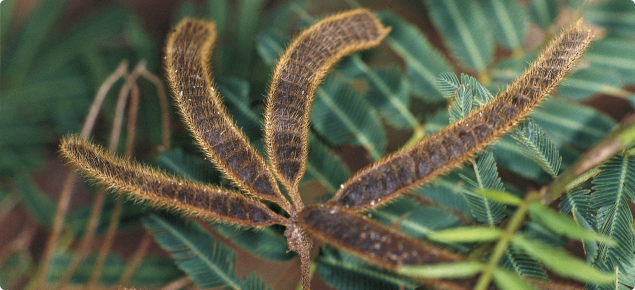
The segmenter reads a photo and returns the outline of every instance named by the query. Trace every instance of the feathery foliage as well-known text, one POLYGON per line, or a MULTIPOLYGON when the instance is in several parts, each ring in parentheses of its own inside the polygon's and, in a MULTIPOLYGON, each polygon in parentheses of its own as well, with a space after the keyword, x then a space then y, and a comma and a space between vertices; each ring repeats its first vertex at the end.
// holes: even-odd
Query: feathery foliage
POLYGON ((199 287, 208 288, 222 286, 232 289, 265 289, 264 284, 252 276, 243 281, 237 278, 234 271, 235 261, 235 252, 221 242, 217 241, 207 232, 191 221, 187 222, 174 216, 162 217, 155 215, 150 215, 144 221, 144 226, 153 233, 157 242, 172 256, 179 268, 189 276, 199 287))

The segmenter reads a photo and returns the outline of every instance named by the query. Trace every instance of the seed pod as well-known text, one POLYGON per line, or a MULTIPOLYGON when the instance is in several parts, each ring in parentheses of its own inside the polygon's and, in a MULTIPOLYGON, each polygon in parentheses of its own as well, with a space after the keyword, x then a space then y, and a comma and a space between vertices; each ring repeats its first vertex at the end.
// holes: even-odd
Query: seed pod
POLYGON ((267 208, 264 204, 235 192, 217 187, 204 185, 170 176, 164 173, 115 156, 96 145, 77 137, 68 137, 63 139, 60 147, 63 156, 76 166, 86 175, 121 192, 127 192, 132 198, 145 201, 156 207, 165 207, 176 210, 184 214, 192 214, 210 220, 227 222, 238 225, 256 227, 261 227, 273 224, 281 224, 286 225, 287 221, 267 208))
POLYGON ((241 130, 237 128, 232 119, 227 113, 217 90, 213 87, 211 74, 210 59, 212 48, 216 34, 214 24, 210 22, 190 20, 186 19, 180 22, 173 32, 169 34, 166 49, 166 59, 167 75, 173 95, 176 100, 183 119, 199 145, 210 159, 242 189, 248 193, 263 199, 274 201, 289 211, 289 204, 279 191, 273 174, 268 170, 264 160, 249 143, 241 130))
POLYGON ((592 37, 591 31, 579 22, 574 26, 566 31, 549 44, 518 80, 509 85, 499 96, 461 120, 435 135, 406 150, 388 156, 358 173, 342 187, 329 203, 343 206, 356 210, 362 210, 396 197, 407 190, 425 183, 437 176, 460 164, 518 123, 562 80, 575 61, 587 47, 592 37))
POLYGON ((297 184, 305 172, 310 107, 317 87, 331 67, 342 57, 352 52, 377 46, 389 31, 373 15, 369 10, 358 9, 325 18, 301 33, 292 43, 280 59, 275 71, 267 101, 265 124, 265 136, 270 160, 279 178, 289 190, 295 202, 301 202, 297 193, 297 184))

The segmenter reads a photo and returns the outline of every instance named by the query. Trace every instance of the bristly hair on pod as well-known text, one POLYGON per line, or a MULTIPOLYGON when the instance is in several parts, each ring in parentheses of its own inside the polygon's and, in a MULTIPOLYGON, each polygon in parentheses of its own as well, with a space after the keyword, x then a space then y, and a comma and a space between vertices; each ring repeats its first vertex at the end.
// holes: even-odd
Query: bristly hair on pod
POLYGON ((274 177, 267 167, 263 159, 250 144, 243 132, 236 126, 232 118, 228 115, 217 90, 213 86, 210 64, 211 52, 216 36, 215 27, 212 22, 197 20, 185 19, 169 34, 166 46, 166 63, 167 75, 173 94, 185 123, 206 155, 240 188, 249 194, 259 198, 276 202, 286 210, 290 211, 290 205, 280 192, 274 177))
POLYGON ((267 96, 267 104, 265 120, 265 136, 269 157, 278 177, 287 188, 295 204, 301 205, 301 200, 297 191, 297 186, 305 170, 308 147, 308 136, 310 107, 315 95, 316 88, 334 64, 344 56, 353 52, 377 46, 390 30, 382 25, 372 13, 365 9, 357 9, 325 18, 301 33, 290 45, 278 62, 274 74, 269 94, 267 96))
POLYGON ((78 137, 67 137, 62 140, 60 148, 62 155, 74 165, 82 170, 85 175, 121 192, 126 192, 134 199, 143 200, 156 207, 163 207, 173 209, 184 214, 191 214, 212 221, 221 221, 240 226, 263 227, 274 224, 288 225, 286 219, 276 214, 260 202, 232 191, 214 186, 206 185, 171 176, 157 170, 115 156, 99 146, 78 137))
POLYGON ((519 79, 510 84, 500 95, 462 119, 442 131, 410 148, 388 156, 358 173, 345 184, 329 202, 329 204, 340 205, 355 210, 363 210, 385 202, 412 188, 428 182, 437 176, 462 163, 518 123, 561 81, 590 42, 592 38, 591 31, 579 20, 574 26, 565 31, 549 43, 539 56, 522 75, 519 79))

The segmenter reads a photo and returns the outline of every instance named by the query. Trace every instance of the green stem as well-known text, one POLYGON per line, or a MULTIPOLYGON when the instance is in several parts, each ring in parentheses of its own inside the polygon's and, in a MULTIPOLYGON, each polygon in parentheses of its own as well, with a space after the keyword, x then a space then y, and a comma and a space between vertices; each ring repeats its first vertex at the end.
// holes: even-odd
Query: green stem
POLYGON ((523 202, 519 206, 514 213, 496 245, 488 262, 483 269, 483 271, 474 289, 477 290, 485 290, 491 282, 494 271, 498 266, 513 237, 523 224, 525 218, 531 203, 539 199, 539 195, 535 193, 529 193, 523 202))

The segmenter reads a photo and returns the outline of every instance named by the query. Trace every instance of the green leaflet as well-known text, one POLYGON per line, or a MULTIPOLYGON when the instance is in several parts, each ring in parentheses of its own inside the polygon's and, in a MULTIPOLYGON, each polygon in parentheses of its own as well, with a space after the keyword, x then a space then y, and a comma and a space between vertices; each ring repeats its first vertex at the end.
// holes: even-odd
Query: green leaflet
POLYGON ((452 105, 449 110, 450 116, 450 123, 455 123, 469 114, 473 107, 473 99, 472 90, 466 86, 462 86, 455 90, 455 96, 452 101, 452 105))
MULTIPOLYGON (((388 226, 399 225, 400 230, 407 235, 420 239, 425 238, 437 231, 453 227, 460 224, 459 220, 455 213, 449 210, 431 206, 420 205, 417 202, 407 198, 401 198, 394 202, 387 205, 379 210, 372 211, 370 215, 379 220, 388 226)), ((450 247, 459 252, 465 252, 470 249, 466 245, 452 242, 445 242, 444 245, 450 247)))
POLYGON ((623 268, 627 265, 627 261, 633 260, 635 248, 635 238, 632 227, 633 217, 627 201, 635 199, 635 157, 629 157, 615 156, 601 166, 602 172, 593 179, 594 189, 591 200, 598 213, 595 218, 597 230, 617 242, 617 246, 610 246, 603 244, 599 244, 598 251, 594 264, 605 271, 613 271, 616 266, 623 268))
POLYGON ((607 1, 595 3, 585 10, 584 15, 584 20, 596 24, 608 28, 611 33, 623 35, 628 37, 632 37, 635 30, 635 7, 633 6, 631 1, 617 1, 607 1))
POLYGON ((365 263, 357 258, 343 252, 339 252, 326 245, 321 247, 321 254, 315 261, 321 278, 330 286, 340 290, 355 290, 378 289, 414 289, 420 284, 407 279, 385 271, 369 266, 365 263))
MULTIPOLYGON (((167 257, 146 256, 136 270, 131 278, 130 283, 135 286, 150 287, 155 287, 165 285, 183 276, 183 274, 167 257)), ((100 283, 113 286, 117 283, 126 266, 126 265, 117 255, 108 255, 101 272, 100 283)), ((48 278, 50 282, 58 281, 65 273, 73 257, 71 253, 57 253, 54 258, 48 278)), ((83 284, 88 281, 96 256, 91 256, 82 263, 72 278, 71 283, 78 284, 83 284)))
MULTIPOLYGON (((148 69, 153 70, 158 64, 155 60, 158 56, 159 47, 145 31, 130 8, 123 5, 112 5, 99 10, 90 15, 87 20, 74 26, 64 37, 42 52, 42 56, 38 58, 38 66, 31 73, 31 78, 42 78, 58 77, 61 69, 69 70, 63 66, 73 63, 78 58, 84 57, 86 51, 99 52, 98 55, 105 66, 97 71, 93 67, 93 62, 87 61, 84 65, 93 72, 89 84, 96 89, 108 75, 112 73, 118 62, 125 58, 130 61, 130 66, 134 66, 139 59, 148 59, 148 69), (108 53, 100 51, 107 41, 123 41, 127 44, 116 52, 108 53), (113 24, 113 19, 122 19, 113 24), (116 61, 109 60, 108 56, 113 57, 116 61)), ((83 72, 72 71, 83 77, 83 72)))
POLYGON ((592 267, 585 262, 572 256, 563 250, 555 248, 543 242, 536 240, 530 240, 520 235, 516 235, 512 240, 513 244, 521 248, 530 255, 542 262, 545 266, 553 271, 557 274, 563 276, 586 282, 593 282, 603 284, 610 284, 613 280, 613 275, 609 272, 604 272, 592 267))
POLYGON ((194 222, 184 220, 175 216, 164 218, 153 214, 144 219, 144 226, 153 233, 156 242, 167 251, 180 269, 185 272, 196 285, 202 288, 208 288, 222 286, 233 289, 242 289, 243 282, 235 276, 234 268, 235 264, 235 252, 208 233, 194 222))
MULTIPOLYGON (((618 275, 619 279, 618 289, 621 290, 632 290, 635 284, 635 260, 631 260, 627 262, 631 263, 623 269, 619 269, 618 275)), ((590 287, 588 288, 590 289, 594 289, 596 288, 590 287)), ((592 286, 596 286, 598 285, 594 285, 592 286)), ((603 288, 607 288, 609 287, 605 287, 603 288)), ((612 288, 610 289, 614 289, 616 288, 612 288)))
POLYGON ((562 158, 554 144, 542 129, 530 119, 526 119, 519 124, 512 132, 511 137, 515 139, 521 146, 526 155, 536 162, 536 163, 548 173, 555 178, 558 174, 562 162, 562 158))
MULTIPOLYGON (((585 149, 592 146, 613 130, 615 123, 611 118, 596 110, 573 102, 569 102, 559 99, 547 99, 530 116, 546 133, 559 151, 562 158, 562 167, 566 167, 578 158, 580 152, 574 149, 585 149)), ((522 148, 509 137, 504 136, 495 143, 493 151, 496 157, 497 163, 501 166, 530 179, 546 181, 553 179, 543 172, 545 171, 528 157, 522 148)))
MULTIPOLYGON (((377 109, 387 123, 396 128, 403 129, 413 129, 419 127, 419 122, 415 116, 409 111, 409 100, 410 94, 409 85, 406 79, 401 77, 401 73, 397 67, 393 66, 390 67, 371 71, 367 69, 364 70, 366 78, 368 78, 370 87, 366 93, 365 97, 373 107, 377 109)), ((353 56, 356 64, 361 65, 367 68, 366 64, 361 61, 358 57, 353 56)))
POLYGON ((463 262, 445 263, 429 265, 415 266, 403 266, 398 268, 397 272, 403 275, 411 277, 436 279, 443 278, 451 279, 452 278, 465 278, 473 276, 481 272, 484 265, 478 262, 472 261, 463 262))
POLYGON ((490 189, 480 189, 476 192, 494 201, 507 205, 517 206, 522 203, 522 199, 515 195, 505 191, 501 191, 490 189))
POLYGON ((524 39, 526 23, 526 13, 523 6, 518 1, 492 0, 480 0, 479 2, 483 8, 483 12, 490 17, 486 18, 491 21, 489 21, 494 31, 495 40, 500 44, 510 49, 519 50, 521 49, 524 39))
POLYGON ((584 57, 591 65, 614 70, 620 74, 627 83, 635 83, 635 44, 628 39, 612 37, 607 37, 593 42, 593 46, 590 46, 584 57))
POLYGON ((558 94, 563 97, 578 101, 584 101, 592 97, 597 94, 607 94, 631 99, 635 99, 635 94, 622 89, 624 81, 618 72, 609 68, 592 66, 588 68, 584 68, 574 72, 562 82, 562 84, 558 89, 558 94))
POLYGON ((26 23, 22 32, 19 40, 13 50, 15 52, 5 65, 4 78, 9 78, 10 80, 4 80, 15 85, 24 85, 27 77, 35 61, 37 55, 42 46, 47 39, 46 35, 50 33, 50 29, 55 27, 54 23, 61 18, 64 8, 69 1, 47 0, 40 2, 34 13, 26 23))
POLYGON ((410 81, 413 93, 424 100, 431 101, 440 101, 442 95, 435 85, 436 78, 440 73, 450 71, 451 69, 449 64, 443 55, 429 43, 427 37, 422 34, 417 27, 407 22, 389 11, 384 11, 378 15, 384 24, 391 27, 391 31, 386 40, 390 46, 404 61, 406 65, 406 72, 407 76, 410 81))
POLYGON ((350 178, 351 174, 346 164, 341 159, 339 156, 330 153, 327 147, 320 142, 312 133, 309 140, 309 149, 305 175, 302 178, 301 182, 305 182, 312 179, 316 179, 328 190, 329 196, 333 194, 350 178))
POLYGON ((262 120, 261 113, 250 106, 249 91, 250 88, 248 82, 233 78, 229 78, 218 82, 218 89, 220 94, 223 98, 223 101, 226 106, 228 111, 232 116, 238 127, 247 135, 250 140, 260 140, 262 135, 262 120))
POLYGON ((312 127, 331 143, 335 145, 347 143, 364 147, 369 153, 371 159, 375 160, 383 156, 386 144, 386 138, 382 125, 371 106, 344 82, 333 77, 328 77, 318 89, 311 114, 312 127))
POLYGON ((199 10, 196 4, 193 0, 186 0, 181 3, 178 6, 175 13, 174 14, 173 20, 171 25, 174 26, 180 22, 182 20, 186 18, 195 18, 199 15, 197 15, 197 11, 199 10))
POLYGON ((541 0, 532 0, 530 4, 529 10, 530 16, 534 22, 544 29, 550 27, 557 16, 559 12, 561 3, 559 1, 541 0))
POLYGON ((213 166, 210 162, 205 162, 198 156, 183 152, 182 149, 177 148, 177 149, 168 150, 164 151, 157 157, 155 161, 159 167, 177 176, 206 183, 220 183, 220 173, 213 166))
POLYGON ((256 41, 256 48, 259 55, 266 65, 273 67, 277 60, 279 56, 285 48, 283 43, 288 43, 289 39, 288 37, 277 31, 272 29, 269 29, 262 32, 257 36, 256 41))
MULTIPOLYGON (((575 221, 584 228, 595 231, 595 217, 590 213, 595 211, 589 194, 590 190, 577 189, 563 195, 561 199, 563 201, 559 204, 561 214, 567 214, 571 212, 575 221)), ((597 254, 598 245, 593 241, 583 241, 587 255, 587 261, 593 263, 597 254)))
POLYGON ((535 290, 535 288, 529 285, 522 279, 520 277, 500 268, 495 269, 493 277, 496 284, 500 289, 505 290, 535 290))
POLYGON ((241 78, 245 78, 250 74, 250 70, 253 66, 253 62, 255 49, 255 44, 254 40, 259 26, 260 17, 265 1, 261 0, 240 0, 237 4, 237 21, 236 25, 231 25, 236 29, 233 32, 235 39, 232 51, 228 52, 231 56, 232 64, 227 72, 241 78))
POLYGON ((493 189, 499 191, 503 189, 503 185, 500 180, 496 163, 492 152, 487 152, 477 157, 472 159, 472 163, 476 178, 472 179, 466 176, 460 175, 472 188, 469 192, 465 194, 466 199, 470 207, 470 211, 477 221, 490 226, 498 224, 506 215, 505 212, 506 206, 498 202, 489 199, 473 191, 480 189, 493 189))
POLYGON ((564 144, 569 144, 581 149, 585 149, 592 146, 612 131, 615 126, 615 121, 603 113, 597 110, 577 103, 564 101, 559 99, 548 99, 540 104, 542 105, 529 115, 551 138, 558 148, 564 144))
POLYGON ((529 208, 529 217, 545 226, 554 232, 568 237, 573 239, 592 240, 612 246, 617 245, 614 241, 607 237, 597 233, 595 231, 586 229, 575 223, 575 221, 554 211, 538 202, 533 202, 529 208))
POLYGON ((464 1, 450 0, 448 1, 424 1, 430 12, 430 16, 435 26, 441 33, 453 56, 463 65, 480 73, 486 70, 493 55, 494 44, 491 29, 487 29, 487 22, 482 10, 475 1, 464 1))
POLYGON ((493 227, 475 226, 469 227, 457 227, 431 233, 428 235, 429 239, 439 242, 474 242, 495 241, 499 239, 503 231, 498 228, 493 227))
POLYGON ((468 217, 470 217, 469 213, 470 209, 467 201, 464 195, 468 192, 462 179, 456 172, 460 172, 460 174, 473 176, 474 172, 465 168, 461 169, 458 169, 445 176, 441 176, 433 180, 432 182, 416 188, 413 191, 413 193, 425 199, 434 202, 439 207, 459 212, 468 217))
POLYGON ((539 280, 548 281, 549 279, 546 272, 541 264, 537 260, 532 257, 528 255, 519 248, 512 245, 506 250, 500 263, 500 266, 503 268, 508 269, 513 271, 519 275, 528 277, 539 280))
POLYGON ((229 7, 229 3, 225 0, 207 0, 205 7, 205 14, 210 17, 214 21, 218 35, 222 35, 225 31, 228 24, 229 7))
POLYGON ((448 98, 453 97, 455 92, 459 88, 461 84, 458 79, 456 75, 452 72, 445 72, 440 74, 436 79, 436 85, 441 93, 443 97, 448 98))
POLYGON ((401 72, 394 66, 381 69, 372 69, 365 63, 361 59, 358 53, 350 57, 348 62, 345 63, 346 69, 342 71, 345 76, 351 79, 361 78, 367 80, 369 88, 365 96, 369 101, 379 112, 389 124, 397 128, 406 129, 416 129, 420 124, 418 120, 409 110, 410 86, 406 79, 401 77, 401 72))
POLYGON ((56 209, 55 203, 48 195, 41 191, 33 181, 24 173, 16 173, 13 177, 13 182, 17 189, 17 193, 20 198, 22 203, 27 209, 29 213, 38 223, 47 227, 51 227, 55 215, 56 209))

